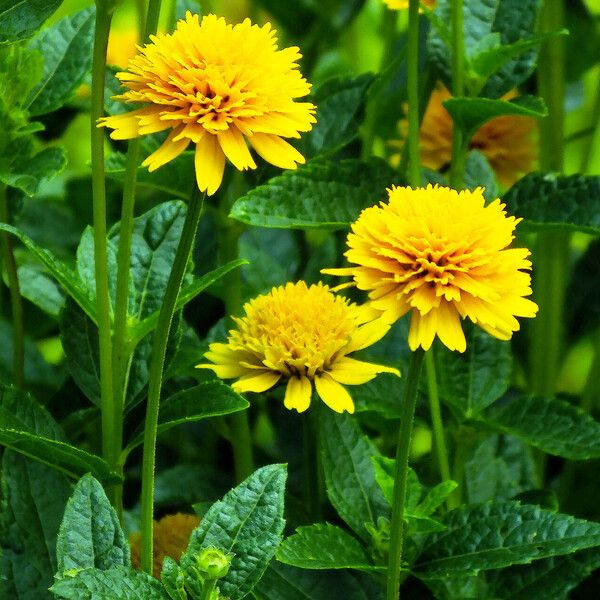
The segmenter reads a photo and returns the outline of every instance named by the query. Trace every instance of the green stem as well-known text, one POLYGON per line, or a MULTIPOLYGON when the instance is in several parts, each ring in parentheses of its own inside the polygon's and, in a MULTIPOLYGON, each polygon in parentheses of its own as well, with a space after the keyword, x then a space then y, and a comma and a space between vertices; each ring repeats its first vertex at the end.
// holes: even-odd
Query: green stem
POLYGON ((310 410, 306 411, 301 415, 302 419, 303 433, 304 485, 304 492, 305 506, 311 522, 317 522, 322 519, 321 504, 320 464, 319 455, 319 450, 318 425, 316 421, 318 417, 318 406, 313 402, 310 410))
MULTIPOLYGON (((451 60, 452 64, 452 95, 455 97, 461 97, 465 95, 464 74, 464 41, 463 18, 463 0, 453 0, 451 4, 452 7, 451 18, 452 40, 453 39, 451 60)), ((452 136, 452 160, 450 174, 450 183, 453 188, 458 189, 462 188, 464 173, 466 154, 466 145, 463 134, 459 127, 453 125, 452 136)))
POLYGON ((588 173, 592 156, 593 156, 594 144, 600 124, 600 78, 596 87, 591 119, 592 127, 591 133, 586 137, 582 154, 581 163, 579 173, 586 174, 588 173))
POLYGON ((403 545, 404 516, 407 482, 408 463, 412 431, 419 379, 425 352, 419 347, 412 355, 406 380, 401 408, 401 421, 397 444, 392 511, 392 519, 390 533, 390 542, 389 559, 387 573, 387 600, 398 600, 400 596, 400 581, 403 545))
POLYGON ((162 0, 149 0, 148 5, 148 10, 147 10, 144 33, 144 38, 142 41, 144 44, 152 33, 153 35, 157 30, 159 22, 162 0))
POLYGON ((200 600, 211 600, 211 597, 216 585, 217 579, 205 579, 203 585, 200 597, 200 600))
POLYGON ((409 164, 408 177, 411 186, 415 188, 421 185, 419 139, 419 70, 419 0, 410 0, 409 5, 407 44, 407 90, 408 112, 408 160, 409 164))
POLYGON ((161 307, 156 330, 154 334, 150 367, 147 407, 144 429, 144 438, 142 474, 141 521, 141 555, 142 569, 152 575, 153 555, 153 508, 155 456, 160 396, 166 350, 176 303, 187 266, 197 229, 204 197, 200 197, 199 191, 195 186, 188 208, 176 254, 161 307))
MULTIPOLYGON (((102 3, 97 3, 92 69, 92 81, 90 115, 91 119, 91 147, 94 249, 97 318, 99 341, 100 383, 102 424, 102 442, 103 456, 110 467, 116 469, 118 464, 120 443, 115 430, 115 405, 113 393, 111 326, 111 312, 108 277, 107 251, 106 197, 104 167, 104 130, 97 127, 98 119, 103 116, 106 52, 111 16, 102 3)), ((114 487, 109 492, 114 506, 117 501, 114 487)))
MULTIPOLYGON (((15 385, 22 389, 24 385, 25 338, 24 329, 23 307, 19 284, 17 267, 14 255, 12 237, 7 233, 2 233, 1 238, 11 303, 13 334, 13 380, 15 385)), ((9 223, 9 215, 6 186, 0 185, 0 222, 9 223)))

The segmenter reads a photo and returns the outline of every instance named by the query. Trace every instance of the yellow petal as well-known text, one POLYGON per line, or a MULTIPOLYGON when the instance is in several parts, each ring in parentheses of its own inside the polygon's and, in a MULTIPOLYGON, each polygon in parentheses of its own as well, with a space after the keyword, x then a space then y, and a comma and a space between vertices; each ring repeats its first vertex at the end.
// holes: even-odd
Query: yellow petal
POLYGON ((359 385, 367 382, 371 380, 379 373, 386 372, 395 374, 400 376, 400 372, 397 369, 376 364, 369 363, 346 357, 336 360, 328 372, 338 383, 349 385, 359 385))
POLYGON ((239 130, 235 126, 230 128, 217 134, 219 143, 225 155, 237 169, 242 171, 250 168, 255 169, 256 165, 245 142, 244 138, 239 130))
POLYGON ((279 137, 271 134, 256 133, 248 138, 249 141, 259 155, 268 162, 278 167, 285 169, 296 169, 298 163, 303 164, 305 161, 304 157, 293 147, 279 137))
POLYGON ((219 378, 224 379, 234 378, 239 377, 245 373, 246 371, 238 365, 230 364, 200 364, 195 367, 201 369, 209 369, 213 371, 219 378))
POLYGON ((294 376, 289 379, 286 389, 284 401, 284 406, 290 410, 294 409, 300 413, 306 411, 310 405, 312 390, 312 385, 308 378, 304 377, 296 377, 294 376))
POLYGON ((349 344, 345 350, 346 353, 348 353, 368 347, 381 339, 389 330, 391 326, 390 322, 386 319, 380 318, 359 327, 356 332, 352 336, 349 344))
POLYGON ((450 350, 456 350, 463 353, 466 349, 466 341, 462 327, 460 317, 453 304, 442 301, 438 309, 437 329, 437 333, 443 344, 447 346, 450 350))
POLYGON ((219 144, 217 137, 211 134, 205 134, 196 145, 195 160, 195 168, 197 184, 201 192, 206 192, 209 196, 214 194, 218 189, 222 181, 225 163, 225 156, 219 144))
POLYGON ((274 386, 278 382, 281 377, 280 373, 268 370, 255 374, 248 375, 241 378, 232 384, 233 389, 238 392, 254 392, 259 393, 267 390, 274 386))
POLYGON ((431 347, 436 331, 437 312, 434 310, 425 315, 421 315, 417 310, 413 310, 411 320, 408 340, 410 349, 414 352, 420 345, 425 351, 431 347))
POLYGON ((173 138, 178 134, 179 130, 177 129, 172 131, 160 147, 143 161, 142 166, 147 166, 149 171, 152 172, 175 158, 185 150, 190 143, 190 139, 181 139, 177 141, 173 141, 173 138))
POLYGON ((354 405, 351 397, 345 388, 337 382, 327 373, 323 373, 315 377, 315 384, 317 392, 320 397, 326 405, 336 412, 341 413, 345 411, 354 414, 354 405))

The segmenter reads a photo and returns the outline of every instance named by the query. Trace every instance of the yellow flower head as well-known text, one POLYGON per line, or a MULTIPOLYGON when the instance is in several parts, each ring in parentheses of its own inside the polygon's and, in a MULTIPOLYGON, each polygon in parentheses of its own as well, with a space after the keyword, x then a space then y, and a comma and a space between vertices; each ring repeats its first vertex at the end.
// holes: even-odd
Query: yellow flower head
MULTIPOLYGON (((469 148, 477 150, 486 156, 498 179, 504 186, 509 187, 524 174, 534 170, 537 154, 537 145, 535 139, 536 123, 533 118, 521 116, 501 116, 490 120, 477 130, 470 141, 469 148)), ((444 86, 438 86, 433 90, 421 124, 420 133, 420 156, 422 164, 430 169, 437 170, 449 164, 452 156, 452 137, 453 123, 449 114, 441 103, 452 97, 444 86)), ((406 121, 402 120, 398 125, 402 139, 406 137, 406 121)), ((517 95, 513 90, 501 98, 508 101, 517 95)), ((398 143, 392 141, 393 145, 403 145, 403 140, 398 143)))
MULTIPOLYGON (((408 9, 409 4, 409 0, 383 0, 389 9, 395 10, 408 9)), ((436 4, 436 0, 420 0, 420 4, 424 6, 429 9, 433 9, 436 4)))
POLYGON ((128 102, 146 104, 141 108, 130 112, 101 119, 99 125, 113 128, 112 139, 128 139, 165 130, 171 130, 166 141, 142 163, 153 171, 176 157, 193 142, 195 146, 195 168, 198 187, 210 195, 216 192, 222 180, 226 156, 239 171, 257 167, 246 143, 246 139, 257 153, 275 166, 292 169, 304 161, 303 156, 281 137, 300 138, 300 132, 309 131, 315 121, 313 104, 293 101, 309 93, 310 85, 301 75, 296 62, 301 56, 297 47, 277 49, 275 33, 269 23, 260 28, 249 21, 233 26, 212 14, 200 19, 188 11, 185 20, 179 20, 174 34, 158 34, 129 61, 128 71, 116 74, 128 91, 115 98, 128 102))
POLYGON ((458 191, 449 188, 429 185, 425 188, 392 187, 389 191, 389 201, 364 210, 352 227, 347 239, 349 249, 345 254, 352 267, 322 271, 333 275, 351 275, 358 288, 369 292, 370 306, 384 313, 384 317, 393 322, 411 310, 409 345, 413 351, 420 346, 427 351, 436 336, 450 349, 463 352, 467 346, 460 319, 467 317, 497 338, 507 340, 520 328, 516 317, 535 317, 538 305, 523 296, 531 295, 529 250, 522 248, 507 248, 514 238, 513 232, 520 219, 506 216, 505 207, 498 198, 486 206, 482 189, 458 191))
POLYGON ((364 362, 348 357, 351 352, 370 346, 384 336, 391 326, 378 317, 378 313, 364 306, 357 306, 341 296, 336 296, 323 284, 307 286, 304 281, 274 288, 244 305, 245 316, 234 319, 238 329, 229 331, 227 343, 213 343, 204 356, 215 364, 202 364, 198 367, 211 369, 221 378, 240 378, 231 386, 238 392, 263 392, 273 387, 281 380, 287 380, 284 405, 301 413, 309 408, 313 381, 320 398, 335 412, 354 412, 354 403, 342 384, 357 385, 369 381, 382 372, 399 373, 396 369, 364 362))
MULTIPOLYGON (((179 513, 168 515, 159 520, 154 522, 153 535, 154 550, 153 559, 153 575, 157 577, 161 574, 163 560, 167 556, 178 561, 188 545, 191 534, 200 523, 200 519, 194 515, 179 513)), ((131 563, 134 568, 141 569, 141 537, 139 533, 130 535, 131 563)))

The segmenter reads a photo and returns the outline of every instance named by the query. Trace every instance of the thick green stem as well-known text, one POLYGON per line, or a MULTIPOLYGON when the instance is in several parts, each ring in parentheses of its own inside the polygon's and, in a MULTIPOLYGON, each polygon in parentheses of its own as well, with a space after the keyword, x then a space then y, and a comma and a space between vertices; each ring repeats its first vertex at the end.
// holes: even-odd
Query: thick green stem
POLYGON ((412 188, 420 186, 421 182, 419 141, 419 65, 419 0, 410 0, 407 39, 407 90, 408 112, 408 159, 409 163, 408 178, 412 188))
MULTIPOLYGON (((451 60, 452 64, 452 95, 455 97, 461 97, 465 95, 464 72, 464 42, 463 19, 463 0, 453 0, 451 4, 452 8, 451 17, 452 41, 453 39, 451 60)), ((453 188, 458 189, 462 188, 464 173, 466 154, 466 146, 463 134, 459 127, 453 126, 452 141, 452 160, 450 174, 450 183, 453 188)))
POLYGON ((217 581, 216 579, 206 579, 203 584, 202 591, 200 596, 200 600, 211 600, 211 597, 216 585, 217 581))
MULTIPOLYGON (((4 261, 6 269, 11 303, 13 334, 13 380, 15 385, 21 389, 24 385, 24 367, 25 355, 23 307, 18 277, 17 267, 14 255, 12 237, 7 233, 2 233, 1 236, 4 261)), ((0 222, 9 223, 9 215, 6 186, 0 185, 0 222)))
POLYGON ((200 217, 203 200, 195 186, 188 208, 176 254, 161 307, 153 340, 149 379, 148 396, 144 429, 144 438, 142 474, 141 521, 141 555, 142 569, 152 575, 153 555, 153 524, 155 455, 160 396, 166 350, 176 303, 189 259, 200 217))
MULTIPOLYGON (((90 115, 91 119, 91 147, 94 248, 97 318, 99 341, 100 383, 102 423, 102 442, 103 456, 111 468, 116 469, 119 461, 121 443, 115 430, 115 405, 113 391, 111 326, 111 312, 108 277, 107 247, 106 198, 104 166, 104 130, 97 127, 98 119, 103 116, 106 55, 111 16, 102 3, 97 4, 92 69, 92 81, 90 115)), ((114 506, 117 501, 114 488, 108 491, 114 506)))
POLYGON ((304 493, 305 507, 312 523, 322 520, 322 506, 319 445, 318 426, 318 418, 319 406, 313 402, 310 409, 302 414, 303 438, 303 447, 304 493))
POLYGON ((404 389, 401 410, 401 421, 397 445, 392 510, 392 519, 390 533, 390 545, 387 577, 386 600, 398 600, 400 596, 400 580, 402 560, 404 524, 404 516, 407 482, 408 463, 411 439, 417 395, 419 379, 425 352, 419 347, 412 355, 404 389))

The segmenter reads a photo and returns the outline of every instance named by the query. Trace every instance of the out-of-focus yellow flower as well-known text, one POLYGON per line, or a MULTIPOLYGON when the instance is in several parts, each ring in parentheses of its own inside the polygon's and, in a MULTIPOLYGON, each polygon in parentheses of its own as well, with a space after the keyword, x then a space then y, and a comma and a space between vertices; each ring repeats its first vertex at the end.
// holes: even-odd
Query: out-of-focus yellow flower
POLYGON ((122 67, 126 67, 129 60, 135 56, 137 51, 137 46, 139 39, 137 28, 126 29, 116 28, 112 28, 109 35, 106 58, 109 65, 114 65, 122 67))
POLYGON ((352 267, 322 271, 334 275, 352 276, 354 284, 360 289, 368 291, 371 305, 392 322, 411 311, 409 345, 412 350, 430 347, 436 335, 450 349, 462 352, 467 348, 460 318, 468 318, 499 339, 507 340, 520 328, 516 317, 534 317, 538 306, 524 296, 531 295, 529 250, 522 248, 508 248, 514 238, 513 232, 520 219, 506 216, 505 207, 498 198, 486 206, 482 188, 458 192, 449 188, 429 185, 425 188, 391 187, 388 202, 365 209, 353 225, 347 239, 348 249, 345 254, 352 267))
MULTIPOLYGON (((511 185, 524 174, 534 169, 537 158, 537 146, 535 134, 537 130, 535 119, 523 116, 501 116, 490 120, 477 130, 470 142, 469 148, 478 150, 485 155, 501 183, 507 187, 511 185)), ((448 90, 440 85, 433 90, 421 124, 420 133, 420 154, 422 165, 437 171, 450 163, 452 155, 452 138, 453 122, 442 103, 451 97, 448 90)), ((402 140, 390 144, 401 147, 406 136, 406 120, 399 122, 399 129, 402 140)), ((517 95, 515 90, 505 95, 502 99, 509 100, 517 95)))
MULTIPOLYGON (((153 557, 153 576, 160 577, 163 561, 166 556, 178 561, 187 547, 192 532, 200 524, 200 519, 194 515, 179 513, 172 515, 168 515, 159 520, 154 522, 153 535, 154 552, 153 557)), ((138 532, 130 536, 131 562, 133 568, 141 569, 141 536, 138 532)))
POLYGON ((310 131, 315 120, 315 105, 294 100, 309 94, 310 86, 299 71, 297 62, 301 56, 297 47, 277 49, 275 33, 269 23, 260 28, 249 21, 233 26, 214 15, 205 16, 202 20, 188 12, 185 20, 180 20, 174 33, 151 36, 151 41, 128 63, 128 71, 116 74, 128 91, 116 98, 126 102, 146 104, 141 108, 130 112, 101 119, 99 125, 113 128, 112 139, 127 139, 170 129, 167 140, 142 163, 152 171, 172 160, 191 144, 195 144, 195 168, 198 187, 210 195, 216 192, 222 181, 226 156, 239 171, 257 167, 245 141, 264 159, 278 167, 292 169, 304 161, 303 155, 281 138, 300 138, 300 132, 310 131))
MULTIPOLYGON (((390 10, 398 10, 407 9, 409 5, 409 0, 383 0, 390 10)), ((433 9, 436 4, 436 0, 420 0, 420 4, 424 6, 429 9, 433 9)))
POLYGON ((227 343, 213 343, 204 356, 215 364, 202 364, 197 367, 212 369, 219 378, 240 378, 231 386, 238 392, 263 392, 273 387, 281 380, 287 381, 284 405, 301 413, 309 408, 313 381, 319 397, 335 412, 354 412, 354 404, 344 385, 357 385, 369 381, 381 372, 399 373, 396 369, 357 360, 348 356, 352 352, 370 346, 384 336, 391 326, 378 317, 379 313, 364 306, 358 306, 333 293, 323 284, 307 286, 304 281, 274 288, 269 293, 257 297, 244 306, 245 316, 234 319, 238 329, 229 331, 227 343))

